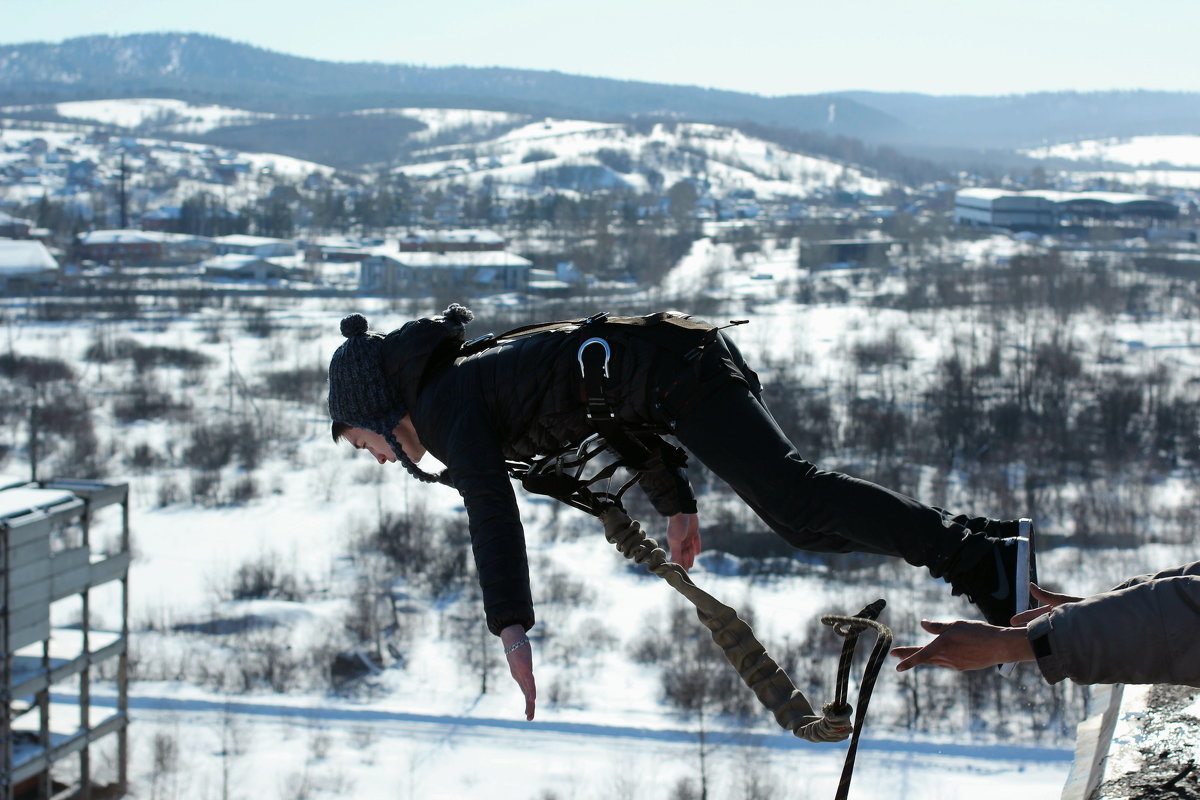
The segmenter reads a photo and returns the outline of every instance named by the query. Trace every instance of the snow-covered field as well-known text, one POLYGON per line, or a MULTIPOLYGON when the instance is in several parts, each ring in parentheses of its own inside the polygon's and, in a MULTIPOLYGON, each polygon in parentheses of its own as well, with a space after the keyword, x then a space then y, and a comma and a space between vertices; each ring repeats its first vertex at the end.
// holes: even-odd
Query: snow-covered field
POLYGON ((183 134, 200 134, 222 126, 245 124, 271 118, 275 115, 216 105, 199 105, 180 100, 164 98, 133 98, 120 100, 109 99, 58 103, 55 107, 60 116, 76 119, 83 119, 126 128, 135 128, 146 123, 154 123, 165 131, 183 134))
POLYGON ((1064 143, 1023 151, 1028 155, 1037 158, 1062 158, 1080 161, 1101 162, 1110 162, 1137 167, 1151 167, 1157 165, 1164 165, 1176 167, 1200 167, 1200 135, 1172 135, 1168 136, 1136 136, 1128 138, 1094 139, 1064 143))
POLYGON ((1036 158, 1059 158, 1077 162, 1079 166, 1067 174, 1069 178, 1087 185, 1094 185, 1098 181, 1115 182, 1132 186, 1157 186, 1188 190, 1200 189, 1200 135, 1168 135, 1164 136, 1137 136, 1126 138, 1092 139, 1063 143, 1025 150, 1023 154, 1036 158), (1127 169, 1096 169, 1101 166, 1110 167, 1123 164, 1127 169))
MULTIPOLYGON (((535 721, 525 722, 519 692, 498 668, 485 695, 464 659, 453 620, 479 614, 472 601, 409 599, 404 659, 368 678, 369 689, 342 697, 302 686, 287 694, 233 691, 173 678, 135 681, 131 691, 133 776, 139 795, 188 798, 330 796, 364 798, 667 798, 679 780, 699 774, 697 726, 662 703, 658 671, 623 657, 648 628, 661 630, 677 600, 666 586, 627 567, 585 515, 521 496, 536 575, 564 574, 584 587, 583 604, 542 603, 535 654, 541 696, 535 721), (156 744, 171 739, 180 744, 176 761, 156 766, 156 744)), ((207 508, 162 500, 164 485, 185 483, 187 472, 171 467, 131 475, 135 560, 131 573, 133 649, 146 673, 155 663, 187 674, 197 660, 225 658, 213 646, 168 632, 174 625, 251 616, 273 622, 300 653, 311 643, 336 638, 357 576, 348 556, 355 537, 385 511, 420 507, 437 519, 463 519, 459 498, 450 489, 425 487, 331 442, 321 415, 261 404, 256 413, 283 413, 289 441, 271 449, 255 472, 261 495, 242 506, 207 508), (237 567, 264 558, 313 588, 304 600, 229 601, 225 588, 237 567)), ((637 301, 651 307, 674 304, 700 287, 731 299, 730 314, 753 320, 733 334, 752 362, 794 363, 816 383, 835 378, 852 342, 900 327, 911 340, 910 372, 929 370, 954 337, 982 322, 843 305, 804 306, 787 299, 800 279, 793 246, 768 247, 737 260, 729 246, 702 239, 659 289, 637 301)), ((8 324, 5 337, 14 353, 62 358, 75 365, 98 395, 133 378, 126 365, 86 363, 81 355, 98 337, 196 349, 220 364, 207 373, 173 376, 192 398, 197 418, 214 422, 252 411, 232 375, 253 384, 267 369, 323 363, 340 340, 336 321, 350 309, 312 301, 265 309, 277 335, 265 340, 244 334, 240 316, 219 309, 130 321, 8 324)), ((994 721, 950 719, 937 734, 906 734, 893 673, 885 669, 872 706, 851 797, 891 799, 1057 797, 1070 765, 1069 742, 1038 743, 1017 729, 1003 742, 988 730, 994 721)), ((753 608, 756 629, 769 649, 796 640, 812 616, 836 608, 851 612, 879 595, 889 598, 889 623, 909 627, 915 618, 969 615, 971 609, 921 572, 899 565, 866 587, 822 571, 758 581, 735 577, 720 561, 705 557, 693 572, 696 582, 736 608, 753 608)), ((743 728, 719 720, 707 730, 710 797, 831 798, 845 747, 808 745, 780 732, 768 717, 743 728)), ((1163 545, 1137 551, 1089 552, 1062 547, 1043 554, 1042 571, 1081 593, 1106 588, 1130 573, 1176 564, 1182 548, 1163 545)), ((1192 375, 1200 365, 1200 322, 1120 319, 1112 331, 1078 330, 1079 336, 1108 337, 1134 356, 1192 375)), ((111 428, 101 415, 101 436, 178 455, 184 429, 164 419, 111 428)), ((355 304, 378 328, 402 322, 383 300, 355 304)), ((101 627, 117 625, 117 597, 97 597, 91 610, 101 627)), ((946 487, 949 507, 969 507, 966 487, 946 487)), ((1168 503, 1186 499, 1188 487, 1166 483, 1160 490, 1168 503)), ((996 238, 993 257, 1004 257, 1023 245, 996 238)), ((22 467, 13 455, 0 469, 11 474, 22 467)), ((986 245, 974 243, 972 253, 986 259, 986 245)), ((110 692, 100 685, 99 702, 111 702, 110 692)))

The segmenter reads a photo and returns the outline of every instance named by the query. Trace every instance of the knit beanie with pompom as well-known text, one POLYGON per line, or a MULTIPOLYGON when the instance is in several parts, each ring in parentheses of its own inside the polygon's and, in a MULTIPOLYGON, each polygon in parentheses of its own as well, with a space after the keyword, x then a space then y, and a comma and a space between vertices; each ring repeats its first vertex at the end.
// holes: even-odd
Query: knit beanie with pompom
POLYGON ((341 319, 340 330, 346 340, 337 348, 330 361, 328 379, 328 410, 332 420, 387 435, 407 412, 404 403, 385 377, 382 359, 384 334, 368 330, 368 321, 363 315, 355 313, 341 319))
MULTIPOLYGON (((448 471, 433 475, 420 469, 406 454, 394 434, 394 428, 409 411, 395 389, 385 377, 382 359, 384 335, 370 330, 366 318, 360 314, 352 314, 341 320, 340 331, 347 340, 338 347, 330 361, 328 407, 332 421, 382 434, 398 460, 410 475, 424 482, 452 485, 448 471)), ((460 343, 464 325, 474 319, 474 314, 467 307, 452 303, 437 321, 457 329, 460 343)))

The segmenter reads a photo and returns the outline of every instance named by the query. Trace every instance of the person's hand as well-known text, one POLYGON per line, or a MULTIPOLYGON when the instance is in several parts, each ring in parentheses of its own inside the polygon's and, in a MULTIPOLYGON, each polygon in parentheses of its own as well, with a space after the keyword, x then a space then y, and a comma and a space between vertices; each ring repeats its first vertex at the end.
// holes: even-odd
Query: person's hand
POLYGON ((1043 605, 1014 615, 1010 621, 1014 627, 1022 627, 1038 617, 1047 613, 1055 607, 1067 603, 1079 602, 1082 598, 1048 591, 1031 582, 1030 587, 1030 594, 1043 605))
POLYGON ((668 517, 667 532, 667 538, 671 559, 686 569, 690 569, 701 549, 701 541, 698 514, 678 513, 668 517))
POLYGON ((518 684, 525 698, 525 713, 527 720, 533 720, 535 711, 536 687, 533 671, 532 644, 528 642, 524 628, 519 623, 502 629, 500 637, 506 651, 525 638, 526 642, 506 655, 511 676, 518 684))
POLYGON ((922 664, 962 670, 982 669, 996 664, 1034 660, 1033 652, 1024 628, 1002 628, 978 621, 958 621, 951 623, 922 620, 921 625, 927 632, 937 635, 935 639, 923 646, 895 647, 890 654, 902 660, 896 666, 897 671, 905 671, 922 664))

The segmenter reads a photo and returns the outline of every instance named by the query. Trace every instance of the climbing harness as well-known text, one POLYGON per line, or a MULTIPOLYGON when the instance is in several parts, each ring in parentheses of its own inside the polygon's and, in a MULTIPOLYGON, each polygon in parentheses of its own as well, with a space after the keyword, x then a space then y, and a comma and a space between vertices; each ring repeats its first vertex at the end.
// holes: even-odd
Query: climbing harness
POLYGON ((890 628, 876 620, 886 603, 880 598, 853 616, 825 615, 820 620, 844 638, 836 682, 835 699, 822 707, 820 715, 758 640, 750 626, 732 609, 696 586, 682 566, 667 560, 667 553, 642 531, 639 523, 628 516, 621 502, 622 495, 640 479, 641 471, 632 467, 633 475, 615 492, 597 490, 598 483, 608 485, 619 468, 631 468, 622 455, 587 478, 583 473, 589 462, 609 448, 601 434, 594 434, 577 447, 529 462, 508 462, 509 471, 530 492, 547 495, 599 517, 604 526, 606 539, 624 555, 664 580, 695 606, 697 614, 740 677, 772 714, 781 727, 810 742, 833 742, 850 740, 835 800, 847 798, 858 746, 873 688, 893 638, 890 628), (877 638, 864 670, 857 704, 853 711, 848 701, 849 675, 858 638, 864 631, 873 630, 877 638))

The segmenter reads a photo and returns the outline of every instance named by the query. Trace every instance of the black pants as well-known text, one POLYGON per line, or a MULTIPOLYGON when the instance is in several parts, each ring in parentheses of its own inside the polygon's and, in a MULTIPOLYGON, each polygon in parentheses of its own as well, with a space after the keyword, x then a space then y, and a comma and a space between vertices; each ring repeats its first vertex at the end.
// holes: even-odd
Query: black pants
POLYGON ((723 337, 704 358, 707 362, 696 398, 681 409, 676 419, 675 434, 683 446, 725 482, 780 536, 799 549, 826 552, 861 552, 900 556, 912 565, 928 567, 934 577, 950 576, 971 566, 987 555, 995 544, 984 532, 998 533, 1001 522, 979 517, 954 516, 881 486, 837 472, 823 471, 801 458, 757 393, 757 377, 746 367, 735 346, 723 337), (729 365, 745 371, 746 383, 729 374, 729 365))

